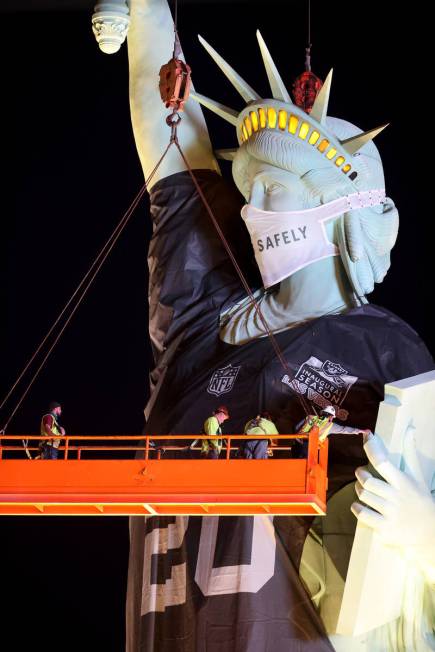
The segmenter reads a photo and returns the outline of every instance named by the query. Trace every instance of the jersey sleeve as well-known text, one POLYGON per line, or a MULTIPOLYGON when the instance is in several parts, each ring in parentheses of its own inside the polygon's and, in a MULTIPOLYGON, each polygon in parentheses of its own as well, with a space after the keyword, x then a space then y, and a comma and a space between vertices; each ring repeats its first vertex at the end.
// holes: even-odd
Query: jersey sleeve
MULTIPOLYGON (((153 187, 150 196, 150 208, 153 225, 153 231, 148 252, 149 280, 149 303, 150 335, 156 363, 165 349, 182 333, 190 337, 203 331, 205 320, 216 325, 217 331, 221 311, 245 295, 243 288, 221 240, 194 186, 188 172, 181 172, 162 179, 153 187)), ((238 262, 249 279, 254 276, 258 283, 253 256, 246 253, 252 251, 247 231, 240 217, 242 200, 235 187, 216 173, 206 170, 195 170, 194 174, 238 262)))

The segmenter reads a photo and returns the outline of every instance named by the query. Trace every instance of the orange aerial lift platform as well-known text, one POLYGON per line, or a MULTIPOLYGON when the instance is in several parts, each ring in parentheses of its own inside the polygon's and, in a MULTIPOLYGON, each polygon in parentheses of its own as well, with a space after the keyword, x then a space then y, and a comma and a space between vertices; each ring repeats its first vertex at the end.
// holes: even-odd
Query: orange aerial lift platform
MULTIPOLYGON (((29 459, 43 437, 37 436, 0 435, 0 515, 250 515, 259 514, 282 515, 321 515, 326 513, 328 440, 320 444, 318 429, 313 427, 309 435, 281 435, 274 437, 273 457, 263 460, 234 459, 230 453, 238 448, 232 445, 247 439, 246 434, 224 435, 225 444, 221 459, 170 459, 169 451, 186 451, 186 445, 193 439, 223 439, 204 435, 90 436, 63 436, 58 460, 29 459), (309 439, 307 459, 291 459, 289 443, 295 438, 309 439), (21 440, 25 440, 29 458, 16 458, 24 453, 21 440), (124 459, 137 453, 143 459, 124 459)), ((269 437, 255 435, 255 439, 269 439, 269 437)))

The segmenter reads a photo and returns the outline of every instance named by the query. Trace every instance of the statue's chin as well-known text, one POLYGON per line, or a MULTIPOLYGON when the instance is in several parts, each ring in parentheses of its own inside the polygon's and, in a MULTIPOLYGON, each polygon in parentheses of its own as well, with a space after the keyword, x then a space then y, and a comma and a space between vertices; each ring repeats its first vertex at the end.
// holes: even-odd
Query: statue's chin
MULTIPOLYGON (((356 301, 339 255, 315 262, 296 272, 267 291, 259 290, 255 296, 270 330, 275 333, 296 327, 302 323, 328 314, 339 314, 359 305, 356 301)), ((250 298, 247 297, 221 315, 220 338, 227 343, 241 345, 264 335, 264 327, 250 298)))

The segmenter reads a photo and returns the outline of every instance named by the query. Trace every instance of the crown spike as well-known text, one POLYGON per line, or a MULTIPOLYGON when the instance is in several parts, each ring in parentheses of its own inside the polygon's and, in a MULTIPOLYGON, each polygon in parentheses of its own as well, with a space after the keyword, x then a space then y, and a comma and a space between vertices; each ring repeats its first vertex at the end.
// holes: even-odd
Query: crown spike
POLYGON ((387 127, 389 123, 388 123, 350 138, 340 141, 342 146, 349 154, 353 155, 360 149, 368 142, 372 140, 382 131, 387 127))
POLYGON ((238 74, 199 34, 198 36, 199 40, 204 47, 232 84, 247 103, 252 101, 261 99, 260 97, 238 74))
POLYGON ((310 113, 310 116, 322 124, 325 124, 326 117, 327 113, 332 79, 333 70, 331 69, 327 76, 319 93, 317 96, 310 113))
POLYGON ((237 127, 238 125, 238 112, 222 104, 195 92, 191 90, 190 97, 204 106, 208 108, 224 119, 228 122, 237 127))
POLYGON ((287 103, 292 104, 290 96, 285 86, 261 34, 259 30, 257 30, 256 34, 259 45, 265 68, 268 78, 272 93, 274 99, 281 100, 287 103))

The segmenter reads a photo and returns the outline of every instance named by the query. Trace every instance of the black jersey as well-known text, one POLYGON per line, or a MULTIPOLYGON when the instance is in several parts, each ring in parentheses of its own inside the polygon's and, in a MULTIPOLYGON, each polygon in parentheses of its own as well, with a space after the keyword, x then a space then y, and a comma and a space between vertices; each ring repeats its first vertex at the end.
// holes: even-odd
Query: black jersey
MULTIPOLYGON (((151 378, 154 389, 148 409, 147 431, 154 434, 177 433, 200 433, 204 419, 221 403, 227 404, 232 419, 226 423, 226 432, 242 432, 248 417, 266 409, 273 415, 279 433, 291 433, 304 415, 298 393, 319 407, 334 404, 339 423, 373 429, 386 383, 433 369, 432 358, 415 331, 391 312, 370 304, 339 315, 327 315, 275 335, 291 372, 291 377, 281 366, 267 337, 237 347, 219 339, 220 312, 245 296, 241 284, 186 172, 161 180, 154 188, 150 200, 154 229, 149 253, 150 275, 150 332, 157 364, 151 378)), ((320 651, 332 649, 321 621, 297 574, 310 517, 253 517, 149 517, 132 519, 129 585, 127 604, 127 652, 267 652, 320 651)), ((254 288, 257 280, 249 238, 239 215, 241 200, 236 191, 215 173, 202 171, 196 173, 203 189, 254 288)), ((366 463, 360 435, 331 435, 329 453, 329 495, 354 480, 355 467, 366 463)))

